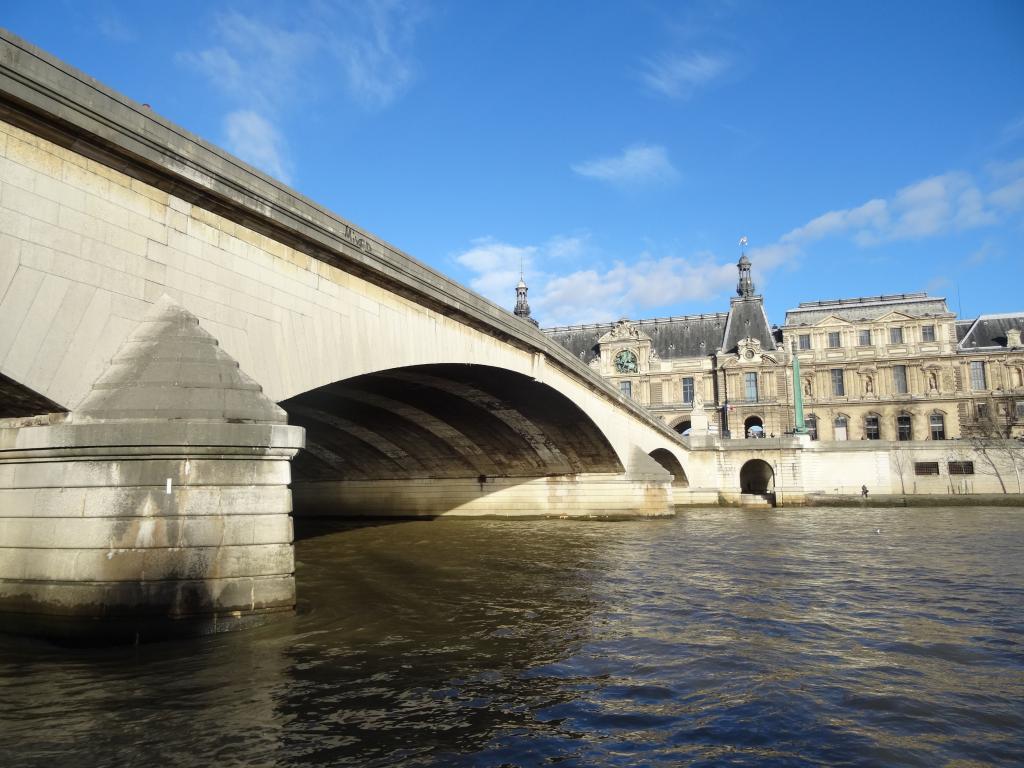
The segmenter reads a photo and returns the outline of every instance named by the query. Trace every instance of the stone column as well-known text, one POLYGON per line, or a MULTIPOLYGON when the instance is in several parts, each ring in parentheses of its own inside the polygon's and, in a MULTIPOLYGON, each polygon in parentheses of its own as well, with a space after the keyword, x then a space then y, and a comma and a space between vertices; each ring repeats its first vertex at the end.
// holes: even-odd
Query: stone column
POLYGON ((286 424, 286 413, 270 400, 189 312, 164 296, 124 343, 82 404, 71 415, 0 421, 0 610, 7 614, 0 621, 8 629, 80 636, 97 633, 144 639, 169 632, 214 631, 234 627, 263 614, 292 610, 295 600, 289 461, 303 444, 304 430, 286 424))

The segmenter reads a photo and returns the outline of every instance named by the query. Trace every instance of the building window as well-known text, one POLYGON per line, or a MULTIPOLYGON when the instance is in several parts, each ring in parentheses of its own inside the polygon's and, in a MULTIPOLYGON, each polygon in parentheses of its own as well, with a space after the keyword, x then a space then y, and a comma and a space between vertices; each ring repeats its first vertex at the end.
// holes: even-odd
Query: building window
POLYGON ((845 396, 844 377, 844 370, 840 368, 836 369, 831 369, 832 394, 835 396, 845 396))
POLYGON ((912 420, 910 415, 906 414, 897 416, 897 439, 900 441, 910 441, 912 438, 912 420))
POLYGON ((889 329, 890 340, 890 344, 901 344, 904 342, 903 327, 894 327, 889 329))
POLYGON ((619 381, 619 389, 621 394, 627 397, 632 397, 632 392, 631 381, 619 381))
POLYGON ((893 382, 894 392, 898 394, 905 394, 908 392, 907 371, 905 365, 895 365, 892 370, 893 376, 893 382))
POLYGON ((931 415, 929 420, 930 424, 931 440, 945 440, 944 416, 938 412, 931 415))
POLYGON ((1015 406, 1015 421, 1020 421, 1024 420, 1024 401, 1016 401, 1015 406))
POLYGON ((938 462, 914 462, 914 473, 918 476, 935 476, 939 475, 939 466, 938 462))
POLYGON ((865 417, 865 437, 869 440, 880 440, 880 419, 878 415, 869 415, 865 417))
POLYGON ((813 415, 809 415, 805 421, 805 425, 808 434, 811 440, 818 440, 818 422, 817 417, 813 415))
POLYGON ((841 348, 841 340, 839 332, 828 332, 827 337, 827 346, 830 348, 841 348))
POLYGON ((750 402, 756 402, 758 399, 758 395, 757 374, 753 372, 749 372, 744 374, 745 399, 750 402))
POLYGON ((927 325, 922 327, 922 342, 933 342, 936 340, 935 329, 935 325, 927 325))
POLYGON ((976 408, 977 420, 986 420, 989 416, 989 409, 987 403, 977 403, 976 408))
POLYGON ((811 336, 808 334, 799 334, 798 337, 798 346, 800 350, 811 350, 811 336))
POLYGON ((839 416, 834 419, 834 439, 838 441, 844 441, 848 439, 848 419, 844 416, 839 416))
POLYGON ((685 377, 681 379, 682 393, 682 402, 686 404, 692 404, 694 400, 694 378, 690 377, 685 377))
POLYGON ((981 361, 972 361, 970 364, 970 380, 972 390, 986 390, 986 385, 985 364, 981 361))
POLYGON ((871 330, 860 330, 858 336, 858 345, 862 347, 867 347, 872 345, 871 334, 871 330))
POLYGON ((951 475, 975 475, 973 461, 948 461, 948 473, 951 475))

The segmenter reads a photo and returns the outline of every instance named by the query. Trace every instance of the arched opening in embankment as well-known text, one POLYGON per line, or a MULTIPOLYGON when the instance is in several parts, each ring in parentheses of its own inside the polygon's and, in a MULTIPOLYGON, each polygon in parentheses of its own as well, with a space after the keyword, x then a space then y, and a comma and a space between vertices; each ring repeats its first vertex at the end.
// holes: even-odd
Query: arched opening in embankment
POLYGON ((740 488, 743 493, 761 494, 774 492, 774 472, 770 464, 760 459, 748 460, 740 469, 740 488))
POLYGON ((688 478, 681 464, 676 456, 670 451, 663 448, 657 448, 648 455, 674 476, 673 484, 675 487, 684 488, 689 486, 688 478))
POLYGON ((292 461, 293 492, 297 514, 356 516, 429 516, 439 514, 549 514, 587 478, 605 478, 625 472, 623 465, 608 439, 581 408, 553 387, 521 374, 496 367, 460 364, 434 364, 386 370, 328 384, 280 402, 292 423, 306 428, 306 448, 292 461))

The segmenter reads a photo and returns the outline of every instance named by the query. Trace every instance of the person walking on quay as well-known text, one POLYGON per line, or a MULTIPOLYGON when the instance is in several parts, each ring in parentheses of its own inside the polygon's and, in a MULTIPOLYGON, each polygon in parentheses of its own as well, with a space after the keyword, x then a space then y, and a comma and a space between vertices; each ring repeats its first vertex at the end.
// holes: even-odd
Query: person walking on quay
POLYGON ((862 485, 861 492, 862 497, 866 499, 867 498, 869 493, 868 489, 866 485, 862 485))

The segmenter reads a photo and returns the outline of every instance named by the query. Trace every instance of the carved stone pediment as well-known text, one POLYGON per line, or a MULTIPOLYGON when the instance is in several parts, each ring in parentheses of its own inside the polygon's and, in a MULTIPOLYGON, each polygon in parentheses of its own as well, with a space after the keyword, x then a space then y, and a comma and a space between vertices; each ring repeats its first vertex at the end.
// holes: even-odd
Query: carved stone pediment
POLYGON ((616 323, 614 327, 600 338, 598 343, 601 351, 601 371, 603 375, 613 375, 648 374, 652 360, 657 360, 657 355, 653 354, 652 339, 627 319, 622 319, 616 323))
POLYGON ((738 341, 737 348, 737 356, 741 363, 754 364, 761 364, 762 352, 760 340, 748 337, 738 341))
POLYGON ((627 319, 620 319, 611 330, 606 333, 600 338, 598 343, 601 344, 618 341, 651 341, 650 336, 643 332, 627 319))

